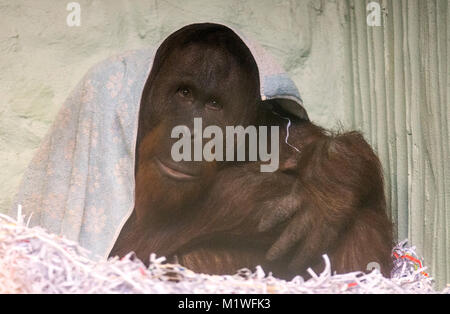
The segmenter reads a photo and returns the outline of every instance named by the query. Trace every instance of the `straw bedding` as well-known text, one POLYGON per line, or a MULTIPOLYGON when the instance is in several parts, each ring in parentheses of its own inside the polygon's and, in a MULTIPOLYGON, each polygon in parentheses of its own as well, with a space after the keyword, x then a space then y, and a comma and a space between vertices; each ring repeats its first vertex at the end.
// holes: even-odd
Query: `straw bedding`
POLYGON ((326 267, 320 275, 310 271, 312 278, 305 282, 299 275, 289 282, 275 278, 270 274, 266 274, 260 266, 253 270, 242 269, 234 275, 216 276, 195 273, 179 265, 166 264, 163 257, 150 256, 151 262, 148 268, 131 253, 120 260, 116 258, 105 261, 96 261, 89 258, 89 253, 74 242, 50 233, 39 227, 29 228, 20 213, 17 221, 5 215, 0 215, 0 293, 176 293, 283 293, 442 293, 450 294, 450 287, 438 292, 433 289, 432 280, 425 272, 420 260, 416 255, 413 248, 408 247, 405 240, 393 249, 394 267, 391 279, 383 277, 375 268, 370 274, 354 273, 335 275, 331 274, 328 256, 324 256, 326 267))

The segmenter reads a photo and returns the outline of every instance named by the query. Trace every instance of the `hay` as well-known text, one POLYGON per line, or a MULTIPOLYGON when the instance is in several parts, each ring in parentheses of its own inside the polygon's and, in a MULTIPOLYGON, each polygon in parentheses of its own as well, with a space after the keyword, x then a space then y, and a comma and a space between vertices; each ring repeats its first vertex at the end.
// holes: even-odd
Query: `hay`
MULTIPOLYGON (((398 257, 411 256, 411 259, 397 258, 392 279, 384 278, 376 269, 369 274, 364 274, 358 272, 332 276, 328 257, 324 256, 326 267, 319 276, 310 270, 312 278, 306 282, 299 276, 290 281, 281 280, 265 274, 260 266, 253 272, 247 269, 240 270, 236 275, 216 276, 195 273, 181 266, 164 264, 164 258, 157 258, 153 254, 150 259, 151 263, 148 268, 131 253, 120 260, 116 258, 97 262, 90 259, 87 251, 74 242, 50 233, 39 227, 28 228, 20 214, 17 221, 5 215, 0 215, 0 293, 175 293, 221 293, 252 293, 256 294, 277 293, 438 293, 432 289, 432 279, 426 276, 424 272, 425 268, 417 268, 417 262, 413 248, 407 248, 405 241, 396 247, 398 257)), ((439 293, 450 293, 450 287, 439 293)))

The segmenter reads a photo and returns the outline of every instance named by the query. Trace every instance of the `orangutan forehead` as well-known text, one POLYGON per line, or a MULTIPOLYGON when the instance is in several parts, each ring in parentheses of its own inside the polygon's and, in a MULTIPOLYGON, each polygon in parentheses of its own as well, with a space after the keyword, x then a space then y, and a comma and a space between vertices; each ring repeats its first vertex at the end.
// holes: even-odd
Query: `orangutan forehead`
POLYGON ((206 79, 214 79, 214 77, 218 77, 227 78, 231 73, 243 75, 246 71, 241 67, 240 67, 236 58, 228 51, 222 47, 218 46, 209 46, 205 44, 194 43, 179 49, 174 49, 167 60, 166 66, 181 74, 190 75, 188 74, 202 75, 206 79))

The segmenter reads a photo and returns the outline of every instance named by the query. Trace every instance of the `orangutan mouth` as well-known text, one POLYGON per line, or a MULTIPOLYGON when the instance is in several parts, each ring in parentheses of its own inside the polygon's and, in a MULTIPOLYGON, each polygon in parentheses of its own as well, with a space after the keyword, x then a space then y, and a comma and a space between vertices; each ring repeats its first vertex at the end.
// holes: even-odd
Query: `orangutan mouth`
POLYGON ((188 174, 179 170, 175 170, 174 168, 170 167, 162 162, 159 158, 155 157, 155 162, 157 165, 160 171, 165 175, 176 180, 183 181, 189 181, 199 179, 199 177, 194 175, 188 174))

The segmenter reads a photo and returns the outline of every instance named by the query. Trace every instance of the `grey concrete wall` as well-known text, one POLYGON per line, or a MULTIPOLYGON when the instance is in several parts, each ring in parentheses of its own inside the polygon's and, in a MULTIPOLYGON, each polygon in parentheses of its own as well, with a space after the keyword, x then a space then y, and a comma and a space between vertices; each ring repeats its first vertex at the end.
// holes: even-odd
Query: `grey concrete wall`
POLYGON ((66 23, 68 1, 40 0, 0 0, 0 180, 0 211, 6 211, 17 188, 24 170, 65 98, 88 68, 104 58, 126 50, 153 45, 177 28, 192 22, 209 21, 225 23, 239 29, 259 42, 274 55, 295 80, 305 101, 305 106, 313 120, 324 127, 335 128, 340 125, 361 130, 380 155, 384 166, 392 216, 397 224, 399 239, 410 238, 424 256, 440 287, 450 279, 449 225, 450 174, 449 163, 449 61, 447 53, 450 42, 449 1, 389 0, 380 2, 385 9, 381 27, 367 27, 366 0, 199 0, 133 1, 119 0, 77 1, 81 6, 81 27, 68 27, 66 23))
POLYGON ((448 0, 419 1, 415 0, 381 0, 384 10, 382 27, 366 27, 366 1, 350 0, 343 5, 343 14, 345 18, 347 67, 345 76, 347 80, 345 101, 348 115, 352 118, 354 128, 361 130, 378 153, 383 163, 392 217, 397 225, 398 239, 408 238, 412 244, 416 245, 436 279, 437 286, 442 287, 450 281, 450 99, 449 49, 450 45, 450 5, 448 0))

